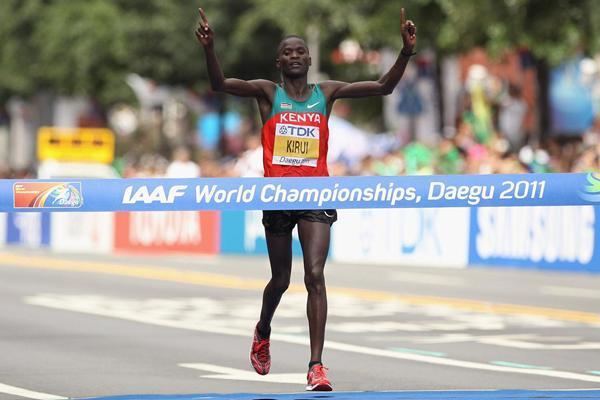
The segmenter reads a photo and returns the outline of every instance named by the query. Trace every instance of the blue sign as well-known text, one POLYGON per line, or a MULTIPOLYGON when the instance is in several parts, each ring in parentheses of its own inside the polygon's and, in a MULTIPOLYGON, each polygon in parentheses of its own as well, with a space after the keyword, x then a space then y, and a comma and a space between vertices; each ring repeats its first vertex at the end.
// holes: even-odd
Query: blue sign
POLYGON ((50 239, 50 215, 46 213, 10 213, 7 215, 6 234, 6 243, 11 244, 22 245, 28 247, 35 248, 49 245, 50 239))
MULTIPOLYGON (((439 176, 353 177, 265 178, 148 179, 81 180, 81 207, 76 209, 64 208, 60 212, 79 211, 158 211, 211 210, 266 210, 376 208, 490 207, 582 205, 600 203, 600 178, 592 174, 523 174, 519 175, 461 175, 439 176)), ((15 211, 15 188, 28 188, 28 182, 46 182, 42 181, 27 181, 1 180, 0 185, 0 212, 15 211)), ((49 211, 32 206, 28 208, 19 208, 20 211, 49 211)), ((22 197, 28 194, 21 190, 18 195, 22 197)))
POLYGON ((600 206, 579 206, 569 207, 471 208, 471 222, 469 250, 469 265, 480 266, 518 267, 596 272, 600 272, 600 206))
POLYGON ((590 79, 585 77, 582 68, 582 59, 576 59, 565 63, 553 69, 550 75, 549 96, 549 102, 551 122, 551 131, 556 134, 562 134, 581 135, 591 126, 594 118, 593 99, 593 83, 590 79))
MULTIPOLYGON (((221 254, 258 254, 262 255, 267 254, 267 247, 264 228, 262 224, 262 211, 226 211, 221 214, 221 254)), ((292 250, 295 255, 301 255, 301 248, 296 228, 293 233, 292 244, 292 250)))

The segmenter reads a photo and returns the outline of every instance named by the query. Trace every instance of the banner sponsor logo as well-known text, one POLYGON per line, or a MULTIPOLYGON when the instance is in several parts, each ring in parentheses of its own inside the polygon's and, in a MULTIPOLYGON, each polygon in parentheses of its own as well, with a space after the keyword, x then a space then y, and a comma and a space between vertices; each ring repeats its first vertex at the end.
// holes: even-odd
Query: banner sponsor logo
POLYGON ((146 186, 142 186, 134 190, 134 186, 128 186, 125 190, 122 203, 125 204, 134 204, 139 203, 150 204, 154 203, 165 204, 173 204, 176 198, 184 196, 188 185, 175 185, 166 190, 164 186, 160 185, 151 190, 146 186))
POLYGON ((453 209, 425 209, 381 210, 340 210, 338 222, 333 225, 332 242, 332 258, 338 262, 367 263, 379 263, 397 265, 419 265, 453 267, 465 267, 468 261, 469 227, 469 210, 465 208, 453 209))
POLYGON ((197 212, 193 211, 183 212, 178 211, 174 212, 147 212, 117 213, 115 223, 116 230, 115 239, 115 250, 157 252, 174 252, 193 253, 216 254, 219 249, 219 213, 212 211, 197 212))
POLYGON ((584 187, 582 191, 580 191, 580 197, 585 200, 596 203, 600 202, 600 174, 590 173, 586 175, 586 180, 587 184, 584 187))
POLYGON ((18 182, 13 185, 14 208, 80 208, 83 204, 83 199, 81 186, 81 182, 65 182, 61 183, 49 182, 18 182))
POLYGON ((596 211, 599 209, 591 206, 580 206, 576 207, 515 207, 481 208, 472 210, 471 247, 470 263, 476 265, 513 265, 548 268, 597 268, 598 255, 596 250, 598 241, 596 211))

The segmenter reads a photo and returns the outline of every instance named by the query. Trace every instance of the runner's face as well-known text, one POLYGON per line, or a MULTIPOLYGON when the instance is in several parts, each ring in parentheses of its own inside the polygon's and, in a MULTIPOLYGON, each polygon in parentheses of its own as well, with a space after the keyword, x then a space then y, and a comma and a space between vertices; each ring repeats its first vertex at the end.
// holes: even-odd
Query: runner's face
POLYGON ((311 60, 308 49, 304 41, 299 38, 288 38, 280 45, 280 51, 278 55, 277 64, 278 67, 285 76, 292 77, 299 77, 307 75, 309 67, 311 64, 311 60))

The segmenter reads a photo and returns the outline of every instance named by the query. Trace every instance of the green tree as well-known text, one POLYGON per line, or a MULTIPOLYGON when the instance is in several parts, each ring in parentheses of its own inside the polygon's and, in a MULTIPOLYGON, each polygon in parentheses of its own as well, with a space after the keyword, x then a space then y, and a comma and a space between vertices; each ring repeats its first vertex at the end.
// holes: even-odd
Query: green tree
POLYGON ((124 96, 122 78, 127 69, 127 33, 118 7, 115 3, 98 0, 75 1, 59 0, 45 7, 37 19, 36 28, 32 36, 33 47, 37 49, 36 54, 32 55, 37 65, 37 75, 39 84, 65 94, 84 94, 96 97, 103 101, 109 101, 117 97, 124 96))
POLYGON ((40 89, 50 89, 59 93, 84 94, 97 97, 105 104, 133 96, 123 81, 126 74, 132 72, 169 84, 207 86, 203 58, 192 33, 198 19, 197 6, 203 6, 217 34, 217 50, 227 74, 244 78, 262 77, 271 70, 271 78, 277 78, 273 63, 276 45, 285 33, 305 34, 317 31, 323 70, 340 79, 371 78, 377 73, 365 67, 334 66, 329 60, 329 55, 344 38, 355 38, 366 49, 378 49, 384 46, 400 49, 399 20, 400 7, 405 7, 408 15, 418 26, 419 48, 430 46, 443 53, 460 52, 476 46, 485 46, 495 54, 501 54, 504 49, 525 46, 540 60, 554 65, 580 51, 594 53, 600 51, 600 8, 595 0, 330 0, 204 0, 196 4, 187 0, 4 0, 0 2, 0 99, 13 94, 29 95, 40 89))
POLYGON ((191 84, 200 80, 203 75, 197 47, 192 35, 197 16, 187 0, 174 0, 167 2, 160 0, 117 0, 113 1, 97 0, 7 0, 0 3, 0 96, 5 97, 14 94, 27 96, 41 89, 49 89, 58 93, 87 95, 98 98, 105 104, 124 99, 133 99, 133 95, 125 83, 127 73, 135 72, 161 82, 173 84, 191 84))
POLYGON ((33 56, 37 53, 37 49, 29 38, 37 23, 37 18, 44 7, 43 0, 5 0, 0 3, 0 101, 15 93, 28 95, 36 90, 35 75, 37 64, 33 56))
POLYGON ((600 12, 595 1, 582 0, 494 0, 435 0, 443 17, 439 22, 439 34, 433 43, 440 49, 446 51, 461 51, 477 46, 485 46, 497 55, 506 48, 527 47, 537 58, 555 65, 573 56, 576 52, 583 51, 594 53, 600 50, 599 28, 600 12))

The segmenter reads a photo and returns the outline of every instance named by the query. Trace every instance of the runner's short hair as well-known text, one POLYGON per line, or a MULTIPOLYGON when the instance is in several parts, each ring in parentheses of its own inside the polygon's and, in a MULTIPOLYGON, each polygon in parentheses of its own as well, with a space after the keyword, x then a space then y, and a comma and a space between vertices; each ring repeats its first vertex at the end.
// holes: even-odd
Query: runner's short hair
MULTIPOLYGON (((306 45, 306 42, 304 38, 298 35, 292 34, 285 36, 280 42, 277 49, 277 54, 278 56, 281 52, 283 48, 284 42, 289 39, 296 38, 294 39, 298 39, 302 40, 306 45)), ((308 50, 308 46, 306 46, 307 48, 308 50)))

